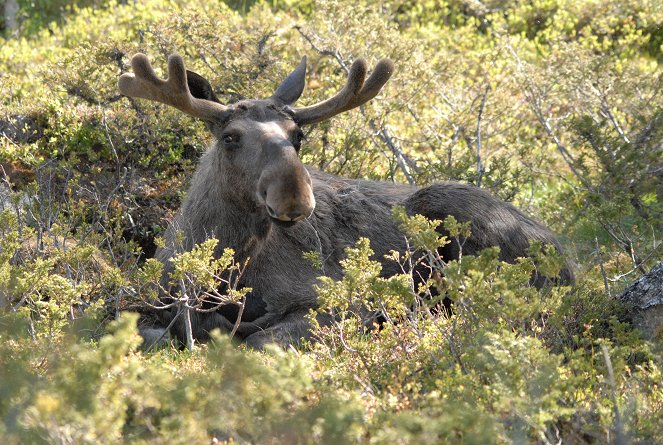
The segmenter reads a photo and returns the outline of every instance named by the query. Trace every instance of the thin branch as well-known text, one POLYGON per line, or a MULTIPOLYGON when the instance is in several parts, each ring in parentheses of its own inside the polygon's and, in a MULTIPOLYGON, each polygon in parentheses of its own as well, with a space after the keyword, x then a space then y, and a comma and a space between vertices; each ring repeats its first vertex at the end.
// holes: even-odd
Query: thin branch
POLYGON ((181 305, 176 314, 172 319, 169 324, 155 341, 152 342, 152 346, 151 344, 147 351, 147 352, 151 351, 163 338, 166 334, 170 332, 170 330, 177 320, 182 313, 184 309, 181 305))
POLYGON ((608 296, 611 297, 611 294, 609 285, 604 265, 603 257, 601 251, 598 241, 598 237, 595 237, 595 241, 597 256, 598 256, 601 273, 603 278, 604 284, 605 289, 608 296))
MULTIPOLYGON (((383 141, 395 156, 397 164, 398 164, 407 180, 410 185, 415 185, 416 183, 412 175, 404 154, 402 150, 390 134, 386 126, 383 126, 377 130, 377 134, 383 141)), ((371 120, 368 125, 374 126, 371 120)))
POLYGON ((611 397, 613 402, 614 412, 614 420, 616 433, 615 442, 613 442, 617 445, 627 444, 624 432, 616 396, 616 386, 612 363, 609 354, 606 344, 601 344, 601 348, 608 372, 608 380, 611 387, 611 397))
MULTIPOLYGON (((367 120, 368 125, 372 132, 378 136, 389 149, 395 157, 397 163, 407 180, 411 185, 415 185, 415 180, 411 173, 411 168, 414 167, 408 160, 404 153, 394 138, 389 132, 386 126, 377 126, 373 120, 367 120)), ((297 25, 293 27, 311 46, 315 51, 322 55, 333 57, 347 74, 349 70, 341 53, 337 50, 324 49, 317 46, 313 41, 312 37, 305 32, 301 26, 297 25)), ((364 106, 359 106, 363 116, 366 117, 364 106)))
POLYGON ((553 129, 543 111, 540 94, 536 91, 534 85, 529 75, 527 74, 522 62, 514 49, 509 44, 509 48, 517 64, 518 69, 525 80, 525 87, 524 94, 529 104, 537 119, 548 135, 553 141, 562 158, 573 174, 588 190, 593 190, 591 184, 580 173, 575 167, 576 161, 553 129))
POLYGON ((233 339, 241 323, 242 317, 244 310, 246 301, 246 297, 243 297, 241 302, 240 305, 237 317, 231 332, 230 334, 230 338, 233 339))
POLYGON ((477 171, 478 175, 477 180, 477 186, 481 187, 481 180, 483 175, 484 169, 481 160, 481 151, 482 147, 481 138, 481 126, 482 118, 488 93, 490 89, 490 84, 486 88, 482 98, 478 115, 477 120, 476 138, 477 152, 477 171))
POLYGON ((180 280, 180 285, 182 293, 183 306, 185 326, 185 333, 187 341, 187 349, 192 352, 195 340, 193 336, 193 329, 191 321, 191 310, 194 308, 188 307, 188 301, 189 299, 186 290, 186 285, 183 280, 180 280))
POLYGON ((343 68, 347 71, 347 67, 346 67, 344 62, 336 50, 323 49, 318 47, 313 41, 311 37, 306 33, 304 31, 300 25, 295 25, 294 29, 298 31, 303 38, 309 43, 314 50, 320 54, 334 57, 340 63, 343 68))
POLYGON ((631 142, 628 136, 624 132, 622 127, 619 123, 616 118, 611 111, 606 98, 604 94, 601 94, 600 101, 600 106, 601 110, 605 116, 609 119, 613 126, 624 142, 630 144, 631 142))

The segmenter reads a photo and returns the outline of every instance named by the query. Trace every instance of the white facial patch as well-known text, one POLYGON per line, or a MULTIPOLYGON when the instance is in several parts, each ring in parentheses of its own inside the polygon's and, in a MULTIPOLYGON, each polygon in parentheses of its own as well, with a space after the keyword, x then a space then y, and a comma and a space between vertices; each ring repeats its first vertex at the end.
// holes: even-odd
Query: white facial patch
POLYGON ((259 132, 267 138, 271 138, 275 137, 288 139, 288 137, 284 129, 279 125, 275 122, 258 122, 254 124, 258 128, 259 132))

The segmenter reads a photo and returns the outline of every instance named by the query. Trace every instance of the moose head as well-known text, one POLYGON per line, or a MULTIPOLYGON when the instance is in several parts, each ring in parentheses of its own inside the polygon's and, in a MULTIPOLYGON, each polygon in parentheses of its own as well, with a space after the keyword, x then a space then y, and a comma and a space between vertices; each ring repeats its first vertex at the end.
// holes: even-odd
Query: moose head
POLYGON ((364 59, 356 60, 349 69, 346 85, 333 97, 317 104, 298 108, 290 107, 298 100, 305 86, 306 58, 302 59, 300 64, 280 85, 270 98, 258 100, 244 100, 231 105, 223 105, 217 99, 208 81, 196 73, 186 70, 182 58, 174 53, 168 60, 168 77, 164 81, 156 75, 147 57, 140 53, 133 56, 131 63, 134 74, 126 73, 119 78, 119 91, 126 96, 151 100, 172 106, 207 123, 216 140, 211 150, 217 150, 217 165, 211 167, 217 169, 219 182, 223 187, 224 199, 230 199, 243 208, 266 213, 271 221, 281 225, 290 225, 310 217, 315 207, 311 178, 298 156, 303 136, 302 127, 320 122, 340 113, 362 105, 377 95, 393 72, 393 63, 386 59, 379 61, 370 76, 365 80, 368 68, 364 59))

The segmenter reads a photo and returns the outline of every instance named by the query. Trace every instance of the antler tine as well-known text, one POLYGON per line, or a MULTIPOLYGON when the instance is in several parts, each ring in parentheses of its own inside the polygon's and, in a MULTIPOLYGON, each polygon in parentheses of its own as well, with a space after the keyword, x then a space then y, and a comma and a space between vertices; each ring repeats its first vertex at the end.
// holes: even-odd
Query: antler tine
POLYGON ((323 121, 337 114, 351 103, 360 91, 363 85, 367 70, 367 64, 365 60, 361 59, 357 59, 350 68, 347 81, 343 89, 331 98, 317 104, 301 108, 294 109, 295 119, 301 124, 311 124, 323 121))
POLYGON ((337 112, 340 113, 362 105, 375 97, 390 78, 394 71, 394 65, 392 61, 388 59, 381 59, 376 65, 373 71, 359 92, 351 102, 337 112))
POLYGON ((173 53, 168 60, 168 78, 164 80, 157 76, 146 55, 138 53, 133 56, 131 63, 134 73, 125 73, 119 78, 118 87, 121 93, 127 96, 146 99, 160 102, 175 107, 188 114, 204 120, 212 120, 227 109, 224 105, 203 99, 193 97, 188 89, 186 70, 181 56, 173 53))
POLYGON ((373 71, 364 84, 363 79, 367 70, 367 63, 362 59, 358 59, 351 67, 346 87, 334 97, 328 100, 315 105, 299 109, 295 109, 295 115, 300 124, 311 124, 320 122, 342 112, 361 106, 376 96, 389 79, 394 70, 394 64, 388 59, 382 59, 376 65, 373 71), (357 80, 352 80, 354 66, 361 67, 362 71, 362 75, 359 88, 355 85, 352 86, 354 93, 348 98, 344 96, 343 101, 339 100, 332 104, 331 102, 348 90, 350 83, 357 80))

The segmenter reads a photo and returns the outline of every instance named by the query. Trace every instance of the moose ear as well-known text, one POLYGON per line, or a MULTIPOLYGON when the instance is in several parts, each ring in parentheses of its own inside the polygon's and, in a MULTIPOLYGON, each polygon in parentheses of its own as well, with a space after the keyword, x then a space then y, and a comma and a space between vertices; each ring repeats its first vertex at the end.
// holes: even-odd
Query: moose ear
POLYGON ((219 101, 215 95, 211 86, 209 82, 205 78, 198 74, 190 70, 186 70, 188 88, 192 96, 199 99, 203 99, 213 101, 218 103, 219 101))
POLYGON ((306 66, 306 57, 304 56, 297 67, 281 84, 271 98, 285 105, 290 105, 297 101, 301 95, 305 86, 306 66))

